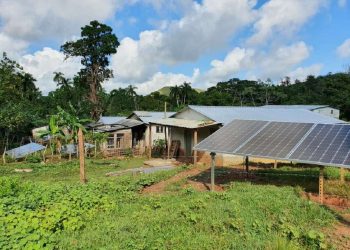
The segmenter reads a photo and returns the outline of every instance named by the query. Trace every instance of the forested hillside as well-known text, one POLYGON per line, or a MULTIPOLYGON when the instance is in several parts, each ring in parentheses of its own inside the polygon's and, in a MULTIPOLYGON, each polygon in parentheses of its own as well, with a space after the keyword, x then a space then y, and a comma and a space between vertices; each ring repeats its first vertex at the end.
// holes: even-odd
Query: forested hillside
MULTIPOLYGON (((341 110, 341 119, 350 120, 350 73, 337 73, 317 77, 309 76, 306 81, 297 81, 292 84, 288 78, 278 84, 272 84, 270 80, 265 82, 242 80, 234 78, 225 82, 221 82, 203 92, 194 91, 190 83, 179 83, 179 85, 170 87, 169 97, 158 92, 154 92, 147 95, 138 95, 136 87, 131 85, 126 88, 120 88, 107 92, 101 88, 98 92, 102 114, 107 115, 126 115, 135 110, 145 110, 162 111, 164 107, 164 102, 168 102, 169 110, 176 111, 189 104, 212 105, 226 105, 259 106, 267 104, 328 104, 341 110)), ((72 79, 65 77, 63 73, 57 72, 52 76, 57 85, 57 89, 46 96, 42 95, 35 83, 36 81, 32 75, 24 71, 19 65, 4 54, 0 62, 0 136, 1 140, 20 141, 34 127, 47 124, 49 115, 57 113, 57 107, 59 106, 66 110, 70 111, 72 106, 76 115, 82 118, 90 117, 89 87, 86 83, 86 78, 80 72, 72 79)))

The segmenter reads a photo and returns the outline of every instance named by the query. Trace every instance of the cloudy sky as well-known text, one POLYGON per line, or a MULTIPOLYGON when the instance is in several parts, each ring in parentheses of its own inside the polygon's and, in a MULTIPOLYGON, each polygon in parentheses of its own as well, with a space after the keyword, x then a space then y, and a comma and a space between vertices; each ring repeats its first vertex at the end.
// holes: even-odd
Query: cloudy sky
POLYGON ((316 75, 342 71, 350 64, 350 1, 342 0, 164 0, 0 0, 0 51, 5 51, 13 58, 20 62, 24 68, 37 78, 37 84, 44 94, 54 89, 53 72, 60 71, 71 78, 80 68, 79 60, 73 59, 65 60, 59 49, 64 42, 78 38, 80 34, 80 28, 95 19, 110 25, 121 43, 116 54, 111 57, 111 66, 116 77, 103 85, 108 90, 133 84, 137 86, 139 93, 146 94, 167 85, 173 85, 188 81, 195 87, 206 88, 218 82, 235 77, 243 79, 270 79, 277 81, 287 75, 294 79, 303 79, 310 74, 316 75))

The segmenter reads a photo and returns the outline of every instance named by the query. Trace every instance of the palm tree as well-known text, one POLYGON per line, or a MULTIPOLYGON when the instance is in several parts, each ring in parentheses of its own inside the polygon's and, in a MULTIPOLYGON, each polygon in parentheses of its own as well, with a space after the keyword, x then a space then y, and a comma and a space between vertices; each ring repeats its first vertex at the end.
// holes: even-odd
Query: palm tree
POLYGON ((170 92, 169 96, 172 100, 176 100, 176 103, 178 107, 179 105, 179 101, 181 93, 181 90, 179 86, 177 85, 170 87, 170 92))
POLYGON ((61 72, 54 72, 54 76, 53 80, 57 83, 57 86, 62 86, 60 87, 66 89, 70 87, 71 83, 71 82, 69 78, 65 78, 63 73, 61 72))
POLYGON ((184 82, 180 87, 181 91, 182 98, 183 102, 183 104, 186 104, 186 102, 192 90, 191 83, 184 82))
POLYGON ((137 89, 137 87, 132 85, 129 85, 126 89, 126 91, 128 95, 129 96, 133 99, 135 110, 137 110, 137 94, 135 90, 137 89))

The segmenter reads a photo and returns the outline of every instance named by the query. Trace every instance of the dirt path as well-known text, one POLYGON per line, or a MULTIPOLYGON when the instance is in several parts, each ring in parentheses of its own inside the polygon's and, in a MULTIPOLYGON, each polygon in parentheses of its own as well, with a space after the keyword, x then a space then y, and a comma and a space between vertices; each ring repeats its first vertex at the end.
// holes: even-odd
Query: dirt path
POLYGON ((192 177, 197 175, 206 170, 203 168, 196 167, 182 172, 181 172, 172 177, 168 179, 155 184, 144 189, 143 189, 142 193, 146 194, 153 193, 161 193, 165 191, 165 189, 167 186, 183 179, 186 178, 192 177))

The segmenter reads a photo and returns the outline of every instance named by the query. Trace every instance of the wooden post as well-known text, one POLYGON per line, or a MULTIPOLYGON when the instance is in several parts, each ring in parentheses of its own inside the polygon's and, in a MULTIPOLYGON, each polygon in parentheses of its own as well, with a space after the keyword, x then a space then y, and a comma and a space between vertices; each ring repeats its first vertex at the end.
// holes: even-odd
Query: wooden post
POLYGON ((84 146, 84 140, 83 133, 81 128, 79 128, 78 135, 78 150, 79 154, 80 170, 80 180, 82 183, 86 183, 85 170, 85 163, 84 146))
POLYGON ((167 148, 168 146, 167 150, 168 149, 167 151, 168 157, 166 158, 170 159, 170 155, 171 143, 171 127, 168 127, 167 131, 168 129, 168 137, 167 148))
POLYGON ((340 180, 343 184, 345 181, 345 169, 344 168, 340 168, 340 180))
MULTIPOLYGON (((193 139, 194 144, 193 146, 197 145, 198 141, 198 129, 195 129, 194 132, 194 141, 193 139)), ((193 154, 194 158, 193 163, 195 166, 197 163, 197 150, 194 150, 193 154)))
POLYGON ((274 163, 274 169, 277 169, 277 160, 275 160, 274 163))
POLYGON ((164 133, 165 143, 166 155, 164 152, 164 157, 167 159, 169 159, 168 154, 168 141, 167 130, 167 126, 163 126, 164 128, 164 133))
POLYGON ((210 153, 211 157, 211 190, 212 192, 216 190, 214 190, 215 188, 215 159, 216 153, 214 152, 212 152, 210 153))
POLYGON ((319 178, 319 200, 320 204, 323 204, 323 200, 324 196, 323 198, 324 190, 324 167, 322 166, 320 167, 319 178))
POLYGON ((3 164, 6 164, 6 147, 5 145, 4 151, 2 156, 3 158, 3 164))
POLYGON ((152 148, 152 136, 151 123, 149 123, 149 129, 148 127, 149 132, 149 136, 148 134, 149 139, 149 143, 148 148, 149 146, 148 153, 148 158, 151 158, 152 148))

